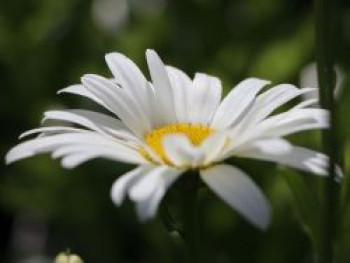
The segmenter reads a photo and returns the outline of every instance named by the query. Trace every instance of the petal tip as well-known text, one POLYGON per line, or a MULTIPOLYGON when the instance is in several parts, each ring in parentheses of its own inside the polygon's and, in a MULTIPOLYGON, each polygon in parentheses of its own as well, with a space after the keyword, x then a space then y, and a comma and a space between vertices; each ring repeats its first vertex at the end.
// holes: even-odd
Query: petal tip
POLYGON ((159 56, 155 50, 151 49, 147 49, 146 52, 146 56, 147 60, 152 59, 156 59, 154 58, 160 59, 159 56))
POLYGON ((9 164, 13 163, 13 161, 11 157, 9 156, 9 152, 8 155, 7 153, 4 159, 6 165, 11 165, 9 164))
POLYGON ((260 221, 259 222, 255 222, 254 225, 259 229, 264 232, 268 231, 268 230, 271 224, 270 215, 269 213, 266 217, 267 218, 264 218, 260 221))
POLYGON ((262 83, 262 85, 268 85, 272 83, 272 81, 260 78, 255 77, 252 77, 247 79, 248 80, 254 81, 262 83))
POLYGON ((110 192, 110 196, 112 200, 112 201, 118 208, 123 203, 125 196, 122 192, 122 189, 118 189, 117 185, 115 182, 112 187, 110 192))
POLYGON ((5 157, 5 164, 8 165, 9 165, 22 159, 30 157, 34 155, 34 153, 30 151, 19 150, 17 147, 19 146, 16 146, 8 152, 5 157))
POLYGON ((88 73, 86 74, 85 74, 81 77, 81 81, 82 83, 87 82, 89 82, 97 78, 98 76, 94 74, 88 73))
POLYGON ((146 49, 146 54, 156 53, 155 52, 153 49, 149 48, 146 49))
POLYGON ((105 55, 105 60, 107 63, 109 65, 115 62, 119 62, 115 60, 125 59, 126 57, 126 56, 120 53, 116 52, 111 52, 106 54, 105 55))
POLYGON ((115 52, 110 52, 105 54, 105 59, 107 60, 113 56, 115 56, 113 55, 117 53, 115 52))
POLYGON ((141 203, 137 203, 139 204, 136 204, 136 212, 138 219, 140 222, 145 224, 151 220, 155 215, 152 213, 148 211, 149 212, 144 211, 144 208, 142 204, 141 203))

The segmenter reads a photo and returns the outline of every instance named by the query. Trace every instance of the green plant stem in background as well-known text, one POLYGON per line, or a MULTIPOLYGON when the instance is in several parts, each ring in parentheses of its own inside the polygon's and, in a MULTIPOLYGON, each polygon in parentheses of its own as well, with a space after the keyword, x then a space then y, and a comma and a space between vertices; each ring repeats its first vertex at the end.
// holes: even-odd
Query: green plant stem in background
POLYGON ((198 213, 198 202, 199 178, 198 172, 193 172, 186 173, 183 183, 182 187, 183 193, 182 199, 183 215, 183 231, 182 236, 185 242, 187 253, 187 261, 190 263, 194 263, 199 262, 198 254, 199 250, 199 236, 198 213))
POLYGON ((323 230, 319 258, 321 263, 329 263, 333 262, 333 253, 335 240, 336 226, 335 222, 336 214, 337 193, 335 179, 335 164, 337 160, 337 154, 338 150, 337 143, 335 107, 333 92, 335 86, 334 55, 335 48, 334 44, 336 41, 335 33, 337 28, 336 25, 336 0, 315 0, 316 16, 316 58, 319 86, 320 103, 322 107, 329 110, 330 114, 330 129, 323 131, 323 143, 324 151, 329 157, 329 176, 327 179, 324 190, 324 213, 321 217, 323 221, 323 230))

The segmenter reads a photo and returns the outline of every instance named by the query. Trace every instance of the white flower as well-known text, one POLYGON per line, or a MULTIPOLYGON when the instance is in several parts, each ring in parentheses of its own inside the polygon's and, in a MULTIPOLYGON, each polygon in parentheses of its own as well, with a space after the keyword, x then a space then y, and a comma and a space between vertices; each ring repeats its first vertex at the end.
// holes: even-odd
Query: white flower
POLYGON ((273 114, 276 109, 300 95, 314 91, 310 88, 301 89, 289 84, 281 84, 262 91, 268 85, 269 81, 253 78, 246 79, 238 85, 221 101, 222 86, 218 78, 198 72, 192 80, 178 68, 165 66, 154 51, 148 50, 146 55, 152 82, 148 82, 137 66, 128 58, 116 52, 106 55, 107 63, 115 78, 111 79, 89 74, 82 77, 82 84, 71 86, 58 92, 76 94, 89 98, 110 111, 112 116, 86 110, 74 110, 50 111, 45 113, 44 120, 57 120, 75 124, 80 127, 56 126, 49 126, 27 131, 21 137, 39 133, 38 137, 19 144, 8 153, 6 159, 9 163, 41 153, 50 152, 54 158, 62 158, 62 165, 66 168, 72 168, 88 160, 99 157, 138 165, 138 167, 120 177, 113 185, 111 193, 113 201, 119 206, 127 194, 136 204, 137 212, 141 220, 146 220, 154 216, 161 200, 169 187, 185 170, 192 169, 199 170, 200 176, 210 189, 250 222, 260 228, 265 229, 269 225, 270 214, 268 201, 252 180, 239 168, 223 163, 226 158, 233 157, 250 158, 274 162, 323 176, 328 175, 326 170, 328 159, 325 155, 305 148, 294 146, 281 137, 301 131, 328 127, 328 112, 322 109, 308 108, 302 103, 282 113, 273 114))

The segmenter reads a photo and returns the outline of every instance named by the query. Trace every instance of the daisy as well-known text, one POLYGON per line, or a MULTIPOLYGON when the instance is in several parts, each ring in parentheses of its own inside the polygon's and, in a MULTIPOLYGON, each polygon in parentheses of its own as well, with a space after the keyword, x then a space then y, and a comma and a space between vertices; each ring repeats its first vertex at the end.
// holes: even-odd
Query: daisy
POLYGON ((116 205, 120 205, 127 195, 135 203, 137 214, 141 220, 147 220, 155 216, 158 206, 169 187, 187 170, 196 170, 205 184, 225 202, 252 224, 262 229, 267 229, 270 219, 270 211, 268 202, 261 191, 245 172, 238 168, 224 163, 225 159, 232 157, 249 158, 273 162, 322 176, 327 176, 328 157, 321 153, 293 145, 281 137, 294 133, 311 129, 322 129, 328 127, 328 112, 322 109, 307 108, 308 102, 303 102, 282 113, 274 113, 281 106, 302 94, 313 92, 312 88, 301 89, 289 84, 282 84, 268 88, 269 81, 250 77, 240 83, 222 100, 222 83, 217 77, 197 72, 192 80, 178 68, 165 66, 154 50, 147 50, 146 57, 152 81, 148 82, 140 70, 130 59, 119 53, 106 54, 107 63, 113 75, 113 79, 91 74, 85 75, 81 78, 82 84, 71 86, 57 92, 75 94, 88 98, 110 111, 110 115, 79 109, 50 111, 45 112, 43 121, 56 120, 74 124, 77 126, 47 126, 25 132, 20 138, 35 134, 39 135, 12 148, 6 156, 7 164, 38 154, 50 152, 53 158, 61 158, 62 167, 73 168, 91 159, 99 157, 110 159, 115 161, 136 164, 136 168, 119 177, 113 185, 111 192, 112 199, 116 205))

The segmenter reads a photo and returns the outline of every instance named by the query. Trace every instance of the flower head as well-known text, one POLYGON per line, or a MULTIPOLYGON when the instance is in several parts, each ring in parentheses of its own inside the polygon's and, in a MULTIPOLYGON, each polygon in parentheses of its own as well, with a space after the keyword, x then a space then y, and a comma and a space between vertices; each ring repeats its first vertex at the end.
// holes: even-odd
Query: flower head
POLYGON ((200 176, 210 189, 251 223, 263 229, 268 226, 270 217, 268 201, 252 180, 240 169, 231 165, 223 164, 224 160, 232 156, 270 161, 323 176, 327 174, 326 169, 328 160, 325 155, 305 148, 294 146, 282 137, 294 133, 311 129, 319 129, 328 127, 328 112, 322 109, 306 108, 303 102, 282 113, 274 113, 281 106, 302 94, 313 92, 312 88, 301 89, 289 84, 282 84, 268 88, 269 81, 253 78, 242 81, 222 100, 222 84, 218 78, 198 72, 192 79, 179 69, 165 65, 154 51, 148 49, 146 56, 152 81, 148 82, 137 66, 128 58, 118 52, 106 55, 107 64, 114 75, 111 79, 92 74, 83 76, 80 84, 63 89, 58 93, 69 93, 87 97, 110 111, 110 115, 80 109, 55 111, 49 111, 44 114, 44 120, 57 120, 78 125, 78 127, 60 126, 47 126, 28 131, 21 137, 39 133, 39 136, 15 146, 7 155, 6 159, 9 163, 44 152, 51 152, 54 158, 62 158, 62 165, 67 168, 72 168, 88 160, 99 157, 138 165, 138 167, 118 178, 114 184, 111 191, 113 202, 120 206, 127 194, 136 204, 136 208, 140 219, 145 220, 154 216, 159 204, 167 190, 176 179, 188 169, 199 169, 200 176))

